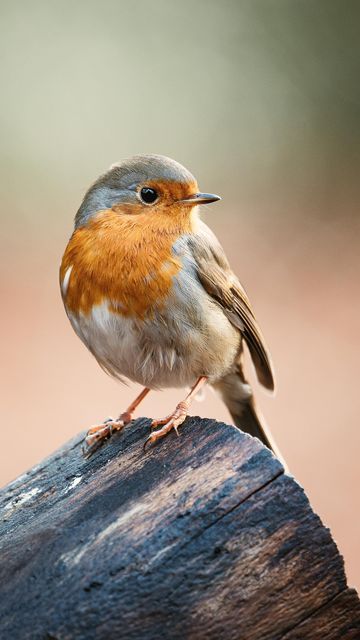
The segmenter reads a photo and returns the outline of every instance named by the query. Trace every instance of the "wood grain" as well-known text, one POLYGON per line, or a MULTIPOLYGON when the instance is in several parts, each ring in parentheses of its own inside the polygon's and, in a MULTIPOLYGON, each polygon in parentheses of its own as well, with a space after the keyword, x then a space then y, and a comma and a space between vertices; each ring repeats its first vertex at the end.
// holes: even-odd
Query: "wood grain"
POLYGON ((358 640, 360 636, 360 611, 358 595, 354 589, 346 589, 322 607, 311 616, 305 620, 295 628, 284 635, 282 640, 336 640, 340 638, 343 640, 358 640))
POLYGON ((0 493, 0 636, 2 640, 183 639, 209 639, 274 640, 360 638, 360 604, 355 592, 347 589, 342 559, 328 531, 314 514, 302 489, 284 471, 282 466, 261 443, 227 424, 189 417, 178 439, 173 433, 145 454, 142 447, 150 422, 140 418, 86 461, 80 454, 81 435, 0 493), (316 635, 314 629, 323 629, 323 635, 316 635))

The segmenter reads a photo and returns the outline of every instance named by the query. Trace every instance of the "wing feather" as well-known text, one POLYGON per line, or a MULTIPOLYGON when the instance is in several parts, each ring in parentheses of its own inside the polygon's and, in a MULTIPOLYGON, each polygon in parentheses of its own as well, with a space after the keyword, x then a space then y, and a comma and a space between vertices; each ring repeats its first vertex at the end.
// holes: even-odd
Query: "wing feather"
POLYGON ((254 364, 259 381, 270 390, 274 390, 274 376, 270 356, 246 293, 239 281, 231 269, 224 252, 216 237, 204 223, 200 222, 197 232, 189 238, 189 245, 196 264, 198 277, 205 290, 220 304, 229 320, 241 333, 247 344, 254 364))

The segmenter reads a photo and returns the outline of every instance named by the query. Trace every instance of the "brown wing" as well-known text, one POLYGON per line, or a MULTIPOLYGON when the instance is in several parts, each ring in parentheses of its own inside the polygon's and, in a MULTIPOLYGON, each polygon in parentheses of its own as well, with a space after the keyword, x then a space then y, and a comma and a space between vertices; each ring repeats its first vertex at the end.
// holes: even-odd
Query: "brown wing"
POLYGON ((271 361, 261 333, 250 305, 249 299, 240 283, 230 267, 224 252, 216 237, 204 223, 200 222, 198 232, 189 238, 189 245, 197 266, 198 277, 204 288, 222 307, 227 317, 234 326, 239 329, 247 344, 255 367, 258 379, 269 390, 274 390, 274 379, 271 361))

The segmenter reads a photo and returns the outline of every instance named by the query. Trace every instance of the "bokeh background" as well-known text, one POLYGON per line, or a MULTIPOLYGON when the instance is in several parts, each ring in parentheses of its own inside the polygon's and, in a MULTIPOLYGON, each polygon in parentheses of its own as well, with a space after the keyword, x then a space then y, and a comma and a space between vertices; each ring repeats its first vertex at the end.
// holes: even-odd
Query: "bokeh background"
MULTIPOLYGON (((0 0, 1 241, 1 433, 0 480, 3 485, 82 429, 125 407, 135 390, 120 386, 105 375, 74 334, 63 310, 58 288, 58 265, 71 230, 73 216, 89 183, 110 164, 135 153, 155 152, 173 156, 195 173, 203 190, 222 194, 222 202, 207 208, 203 215, 223 243, 234 268, 247 289, 272 352, 277 374, 277 394, 272 398, 256 386, 257 399, 291 471, 307 491, 314 508, 331 529, 345 558, 350 584, 360 587, 359 440, 360 223, 359 219, 360 47, 359 42, 360 2, 349 0, 186 0, 20 1, 0 0)), ((142 413, 154 415, 170 410, 179 397, 178 391, 153 394, 143 404, 142 413)), ((203 403, 195 404, 192 412, 227 420, 228 416, 219 399, 209 392, 203 403)))

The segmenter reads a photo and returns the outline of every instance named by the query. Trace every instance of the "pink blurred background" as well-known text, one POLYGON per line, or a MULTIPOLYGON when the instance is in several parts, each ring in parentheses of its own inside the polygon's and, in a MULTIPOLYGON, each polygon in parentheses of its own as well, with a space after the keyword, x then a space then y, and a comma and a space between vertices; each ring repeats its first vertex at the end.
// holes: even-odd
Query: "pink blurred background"
MULTIPOLYGON (((0 52, 3 99, 0 109, 3 142, 0 149, 1 179, 1 408, 2 438, 0 480, 4 485, 84 428, 122 410, 136 391, 108 379, 72 331, 62 307, 58 285, 58 266, 72 227, 72 219, 89 183, 113 162, 138 152, 164 153, 177 159, 195 173, 203 190, 222 194, 222 202, 206 209, 203 216, 220 239, 233 266, 247 290, 272 353, 277 379, 276 397, 269 396, 254 383, 257 399, 292 473, 304 487, 314 508, 331 529, 345 560, 350 585, 360 586, 359 455, 360 396, 358 382, 360 312, 359 131, 359 3, 319 0, 315 3, 259 0, 221 3, 209 1, 170 3, 160 0, 134 3, 106 1, 100 4, 1 3, 0 52)), ((179 398, 179 391, 150 394, 139 413, 151 416, 170 410, 179 398)), ((208 392, 205 401, 193 405, 193 413, 229 421, 226 410, 216 396, 208 392)))

